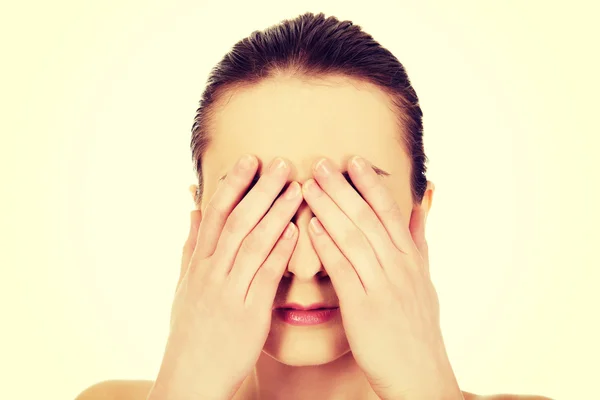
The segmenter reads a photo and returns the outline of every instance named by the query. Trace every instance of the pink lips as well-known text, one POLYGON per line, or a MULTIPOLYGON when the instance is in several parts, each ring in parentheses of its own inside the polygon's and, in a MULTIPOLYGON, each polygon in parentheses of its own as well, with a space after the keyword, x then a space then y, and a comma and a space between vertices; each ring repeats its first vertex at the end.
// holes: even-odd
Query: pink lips
POLYGON ((315 325, 324 323, 332 319, 338 313, 339 307, 331 307, 320 303, 307 306, 303 306, 294 303, 290 303, 274 310, 276 316, 283 321, 289 324, 299 326, 315 325))

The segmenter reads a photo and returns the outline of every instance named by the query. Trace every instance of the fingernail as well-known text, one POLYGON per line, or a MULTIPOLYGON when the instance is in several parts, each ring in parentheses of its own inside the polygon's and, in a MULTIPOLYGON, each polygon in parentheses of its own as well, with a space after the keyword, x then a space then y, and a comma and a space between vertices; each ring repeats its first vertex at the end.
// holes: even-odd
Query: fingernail
POLYGON ((322 234, 324 231, 322 224, 318 221, 316 217, 313 217, 310 221, 310 225, 312 230, 317 234, 322 234))
POLYGON ((240 168, 245 169, 243 170, 248 170, 253 168, 255 164, 255 159, 252 155, 248 154, 246 154, 240 158, 239 163, 240 168))
POLYGON ((290 183, 290 184, 284 195, 285 200, 286 199, 294 199, 299 193, 299 184, 294 181, 290 183))
POLYGON ((358 170, 363 170, 366 166, 365 160, 358 156, 355 156, 352 160, 352 165, 358 170))
POLYGON ((291 239, 295 232, 295 228, 293 223, 290 222, 286 228, 283 236, 286 239, 291 239))
POLYGON ((323 176, 327 176, 331 175, 332 168, 328 160, 324 158, 322 158, 315 166, 315 171, 317 171, 323 176))
POLYGON ((269 167, 269 171, 272 172, 278 172, 282 170, 283 170, 286 165, 286 164, 284 160, 280 158, 275 158, 271 163, 269 167))

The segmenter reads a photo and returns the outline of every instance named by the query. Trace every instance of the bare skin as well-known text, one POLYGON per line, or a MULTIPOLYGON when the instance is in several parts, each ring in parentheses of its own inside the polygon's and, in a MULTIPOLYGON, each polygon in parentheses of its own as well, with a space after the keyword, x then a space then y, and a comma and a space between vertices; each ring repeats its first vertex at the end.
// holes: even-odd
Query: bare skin
MULTIPOLYGON (((147 380, 114 380, 99 383, 88 388, 78 396, 76 400, 145 400, 154 383, 153 381, 147 380)), ((553 400, 549 398, 541 396, 504 394, 486 395, 478 395, 464 391, 462 391, 465 400, 553 400)), ((254 397, 244 397, 236 395, 235 400, 250 400, 254 397)))
MULTIPOLYGON (((361 155, 389 174, 380 177, 404 215, 410 216, 413 209, 410 187, 410 159, 399 144, 397 120, 386 95, 376 87, 345 78, 333 77, 316 81, 279 76, 249 88, 239 89, 225 96, 214 121, 213 138, 203 160, 204 194, 197 209, 205 212, 209 200, 217 190, 219 179, 230 170, 242 154, 254 154, 264 166, 273 158, 280 156, 291 162, 288 180, 302 183, 311 178, 311 163, 319 156, 325 155, 342 167, 351 155, 361 155)), ((319 329, 295 329, 273 320, 268 338, 253 372, 243 381, 232 400, 269 400, 279 398, 273 393, 286 393, 285 400, 308 398, 324 400, 379 400, 353 358, 341 324, 335 324, 319 329)), ((288 261, 276 294, 275 303, 295 302, 306 304, 325 301, 335 305, 338 299, 308 235, 308 223, 312 216, 311 210, 304 201, 295 212, 293 221, 297 228, 297 242, 288 261)), ((100 399, 146 399, 153 386, 153 381, 115 381, 100 382, 81 393, 77 400, 100 399)), ((482 396, 462 391, 465 400, 542 400, 548 397, 499 394, 491 396, 482 396)), ((431 206, 434 187, 429 181, 422 206, 428 211, 431 206)))

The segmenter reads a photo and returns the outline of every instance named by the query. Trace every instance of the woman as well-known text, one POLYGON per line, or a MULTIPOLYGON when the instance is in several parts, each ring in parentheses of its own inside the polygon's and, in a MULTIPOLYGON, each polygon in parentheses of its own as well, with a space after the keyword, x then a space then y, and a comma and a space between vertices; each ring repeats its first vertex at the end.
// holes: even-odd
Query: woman
MULTIPOLYGON (((172 309, 171 331, 156 381, 110 381, 95 385, 80 394, 79 399, 341 399, 503 399, 506 395, 484 397, 461 391, 446 353, 440 329, 437 296, 430 279, 425 226, 435 187, 426 177, 421 108, 416 94, 399 60, 351 23, 308 13, 240 40, 213 70, 196 115, 191 144, 198 183, 193 189, 196 208, 191 214, 191 228, 183 252, 180 276, 172 309)), ((540 399, 544 397, 512 396, 509 398, 540 399)))

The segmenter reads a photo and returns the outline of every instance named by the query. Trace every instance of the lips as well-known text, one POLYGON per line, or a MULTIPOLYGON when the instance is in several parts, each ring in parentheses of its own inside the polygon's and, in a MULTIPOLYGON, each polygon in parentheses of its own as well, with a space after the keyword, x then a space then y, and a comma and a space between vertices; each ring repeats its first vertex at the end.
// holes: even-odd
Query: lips
POLYGON ((274 315, 278 317, 279 320, 291 325, 302 326, 317 325, 322 324, 336 318, 339 314, 339 306, 333 306, 322 303, 317 303, 305 306, 295 303, 289 303, 277 308, 274 311, 274 315))

